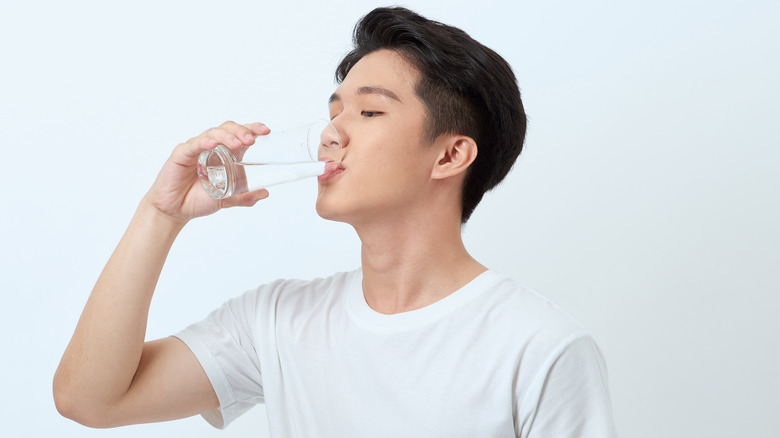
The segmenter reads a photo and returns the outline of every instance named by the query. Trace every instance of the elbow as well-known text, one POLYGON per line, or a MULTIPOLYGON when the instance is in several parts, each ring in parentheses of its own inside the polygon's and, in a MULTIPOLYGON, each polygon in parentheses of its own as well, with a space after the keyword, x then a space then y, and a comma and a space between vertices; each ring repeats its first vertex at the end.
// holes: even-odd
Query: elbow
POLYGON ((60 415, 86 426, 92 427, 96 427, 93 420, 93 416, 88 414, 88 409, 85 409, 86 404, 82 402, 78 396, 69 388, 55 378, 53 389, 53 395, 55 406, 60 415))
POLYGON ((70 393, 67 387, 66 380, 63 376, 61 371, 59 368, 54 375, 52 389, 55 406, 60 415, 69 419, 74 419, 74 403, 72 401, 73 398, 70 393))
POLYGON ((95 428, 107 428, 117 426, 111 422, 107 410, 103 407, 96 406, 92 401, 70 388, 59 378, 55 376, 53 387, 53 395, 55 406, 60 415, 88 427, 95 428))
POLYGON ((82 422, 81 417, 77 408, 77 404, 73 402, 71 397, 69 397, 67 393, 62 390, 55 387, 53 394, 55 406, 60 415, 64 417, 75 421, 81 424, 87 425, 83 420, 82 422))

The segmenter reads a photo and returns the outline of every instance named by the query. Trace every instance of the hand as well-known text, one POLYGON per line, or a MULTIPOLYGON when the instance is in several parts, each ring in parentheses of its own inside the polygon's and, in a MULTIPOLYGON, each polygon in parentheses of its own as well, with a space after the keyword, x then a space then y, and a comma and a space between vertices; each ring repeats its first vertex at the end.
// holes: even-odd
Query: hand
POLYGON ((261 123, 251 123, 243 125, 228 121, 218 127, 212 128, 176 147, 160 172, 152 187, 146 195, 143 202, 147 202, 161 213, 183 223, 195 218, 213 213, 222 208, 237 206, 251 206, 270 195, 267 190, 262 189, 244 193, 220 200, 211 199, 200 186, 197 173, 197 159, 202 151, 212 149, 221 144, 229 148, 235 154, 240 155, 241 149, 254 144, 256 136, 269 134, 270 130, 261 123))

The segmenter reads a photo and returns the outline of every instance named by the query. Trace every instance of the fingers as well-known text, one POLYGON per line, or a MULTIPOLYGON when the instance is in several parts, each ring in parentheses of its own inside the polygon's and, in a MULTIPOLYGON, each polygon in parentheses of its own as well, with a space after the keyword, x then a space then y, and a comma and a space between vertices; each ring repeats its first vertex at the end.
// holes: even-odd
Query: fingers
MULTIPOLYGON (((229 142, 236 146, 248 146, 254 143, 256 136, 269 134, 270 130, 264 124, 256 122, 243 125, 231 121, 227 121, 217 128, 212 128, 219 131, 218 133, 224 135, 223 133, 230 133, 224 138, 229 142)), ((225 143, 225 145, 230 147, 230 144, 225 143)))
POLYGON ((206 131, 212 138, 216 139, 229 148, 237 148, 243 146, 248 146, 254 143, 254 133, 247 127, 228 120, 218 127, 206 131))
POLYGON ((220 143, 216 140, 203 135, 202 135, 201 136, 195 137, 177 146, 174 150, 174 154, 179 153, 183 154, 187 159, 196 160, 201 151, 215 148, 220 143))
POLYGON ((265 189, 260 189, 232 196, 223 200, 222 201, 221 207, 226 208, 238 206, 250 207, 255 205, 259 201, 268 197, 270 193, 265 189))
POLYGON ((267 126, 262 123, 255 122, 244 125, 247 128, 256 136, 269 134, 271 131, 267 126))
POLYGON ((186 142, 179 145, 175 151, 182 154, 189 159, 195 160, 202 150, 214 149, 218 144, 222 144, 232 150, 236 150, 240 148, 254 144, 256 135, 267 135, 270 131, 263 123, 251 123, 244 125, 239 124, 232 121, 228 121, 217 127, 211 128, 205 131, 200 135, 191 139, 186 142))

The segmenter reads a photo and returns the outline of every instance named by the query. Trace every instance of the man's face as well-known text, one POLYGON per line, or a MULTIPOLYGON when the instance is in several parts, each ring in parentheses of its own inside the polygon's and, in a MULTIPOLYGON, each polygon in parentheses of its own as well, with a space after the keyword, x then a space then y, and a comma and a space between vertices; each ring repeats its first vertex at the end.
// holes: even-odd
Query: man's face
POLYGON ((341 169, 320 177, 317 211, 323 218, 347 222, 356 226, 378 220, 403 220, 413 209, 424 207, 425 197, 431 183, 431 171, 436 160, 437 151, 426 138, 425 130, 427 118, 425 106, 415 93, 414 87, 419 79, 419 72, 394 51, 381 50, 366 55, 350 71, 331 98, 330 116, 342 139, 341 169))

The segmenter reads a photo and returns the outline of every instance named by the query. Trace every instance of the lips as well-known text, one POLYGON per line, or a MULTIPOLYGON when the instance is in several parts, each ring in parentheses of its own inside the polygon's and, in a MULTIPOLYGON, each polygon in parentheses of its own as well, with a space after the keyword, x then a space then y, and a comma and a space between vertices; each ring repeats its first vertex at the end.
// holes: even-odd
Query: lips
POLYGON ((318 176, 318 182, 324 182, 340 174, 345 170, 341 163, 334 161, 328 161, 326 164, 325 169, 322 175, 318 176))

